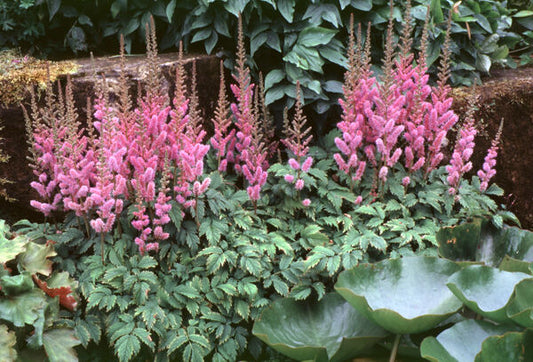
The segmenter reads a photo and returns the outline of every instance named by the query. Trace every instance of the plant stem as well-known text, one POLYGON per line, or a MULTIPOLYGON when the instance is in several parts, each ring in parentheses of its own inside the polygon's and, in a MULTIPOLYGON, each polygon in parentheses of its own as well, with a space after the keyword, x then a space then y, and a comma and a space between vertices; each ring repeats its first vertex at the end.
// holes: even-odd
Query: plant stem
POLYGON ((104 237, 105 239, 104 233, 100 233, 101 249, 101 254, 102 264, 105 265, 104 254, 104 237))
POLYGON ((398 349, 399 344, 401 336, 401 334, 397 334, 394 341, 393 348, 390 355, 389 362, 393 362, 396 360, 396 356, 398 349))

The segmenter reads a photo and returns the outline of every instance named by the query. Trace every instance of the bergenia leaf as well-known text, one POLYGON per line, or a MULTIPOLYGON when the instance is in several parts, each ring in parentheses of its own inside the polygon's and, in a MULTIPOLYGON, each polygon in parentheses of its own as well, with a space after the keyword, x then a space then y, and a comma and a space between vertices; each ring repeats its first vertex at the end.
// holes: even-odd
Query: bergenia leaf
POLYGON ((254 324, 253 334, 278 351, 292 358, 299 360, 330 361, 343 361, 360 355, 362 351, 370 347, 388 334, 387 332, 366 318, 354 309, 338 293, 327 294, 320 302, 303 301, 299 302, 289 298, 280 299, 271 304, 254 324))
POLYGON ((508 321, 506 310, 506 306, 510 301, 517 284, 525 279, 533 279, 529 274, 517 272, 509 272, 486 266, 480 265, 470 265, 452 275, 449 279, 447 284, 451 291, 468 307, 477 313, 492 320, 500 323, 508 321))
POLYGON ((432 328, 459 310, 462 306, 461 301, 455 297, 445 284, 450 276, 461 268, 458 264, 445 259, 422 256, 416 256, 397 259, 390 259, 374 264, 361 264, 352 269, 341 273, 335 286, 335 290, 345 298, 352 306, 385 329, 397 334, 407 334, 421 332, 432 328))
POLYGON ((533 328, 533 279, 525 279, 516 285, 512 301, 507 307, 507 316, 516 323, 527 328, 533 328))
MULTIPOLYGON (((495 336, 502 335, 507 332, 516 330, 516 328, 505 325, 496 325, 487 321, 470 320, 466 320, 456 324, 442 332, 436 337, 427 337, 423 340, 420 348, 421 356, 426 359, 432 361, 443 361, 450 362, 454 361, 467 362, 474 362, 477 354, 481 351, 482 345, 484 340, 491 336, 495 336)), ((494 361, 503 361, 508 359, 504 358, 500 360, 494 358, 494 361)))
POLYGON ((4 298, 0 300, 0 319, 2 319, 10 322, 17 327, 22 327, 26 324, 32 325, 40 316, 42 310, 47 306, 46 296, 40 289, 35 289, 30 292, 24 293, 11 298, 4 298))

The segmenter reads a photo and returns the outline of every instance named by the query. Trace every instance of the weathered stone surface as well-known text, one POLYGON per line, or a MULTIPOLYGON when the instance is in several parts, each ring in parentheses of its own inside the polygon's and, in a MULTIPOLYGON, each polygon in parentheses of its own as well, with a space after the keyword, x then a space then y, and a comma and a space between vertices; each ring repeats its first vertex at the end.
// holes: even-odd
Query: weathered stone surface
MULTIPOLYGON (((0 164, 0 177, 4 177, 14 182, 5 186, 9 195, 18 200, 13 203, 0 202, 0 217, 13 221, 23 218, 41 220, 41 216, 32 209, 29 202, 38 196, 30 186, 33 175, 27 164, 27 147, 23 114, 19 105, 7 107, 0 106, 0 118, 3 128, 0 135, 3 139, 2 147, 10 158, 8 164, 0 164)), ((116 87, 120 70, 120 57, 115 57, 96 58, 92 63, 90 59, 80 59, 75 61, 80 65, 78 71, 71 75, 76 105, 83 123, 85 121, 87 97, 94 99, 94 92, 95 80, 93 74, 104 74, 112 94, 116 87)), ((212 116, 218 95, 219 61, 215 56, 187 56, 184 60, 186 74, 191 75, 192 63, 196 61, 199 103, 201 107, 201 112, 208 121, 212 116)), ((144 56, 126 56, 126 73, 130 82, 133 98, 137 93, 137 83, 143 84, 146 73, 146 62, 144 56)), ((174 91, 174 80, 178 57, 177 53, 159 55, 158 64, 164 77, 163 85, 172 97, 174 91)), ((29 98, 24 102, 28 104, 29 98)))

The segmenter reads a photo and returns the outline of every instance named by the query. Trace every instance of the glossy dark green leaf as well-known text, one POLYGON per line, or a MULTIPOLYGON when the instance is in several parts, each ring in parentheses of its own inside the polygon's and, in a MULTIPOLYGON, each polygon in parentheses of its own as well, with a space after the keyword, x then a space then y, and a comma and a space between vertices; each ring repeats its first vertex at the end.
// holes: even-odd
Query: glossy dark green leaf
MULTIPOLYGON (((477 354, 481 351, 482 344, 484 340, 491 336, 502 335, 507 332, 517 330, 512 327, 496 325, 487 321, 469 320, 465 320, 442 332, 436 337, 426 337, 422 342, 420 348, 421 356, 429 361, 442 362, 474 362, 477 354)), ((505 357, 499 361, 506 361, 505 357)))
POLYGON ((171 0, 166 7, 166 8, 165 12, 169 23, 172 23, 172 19, 175 11, 176 5, 176 0, 171 0))
POLYGON ((337 31, 321 27, 308 27, 301 31, 298 38, 298 43, 303 46, 311 48, 320 45, 324 45, 330 42, 330 40, 336 35, 337 31))
POLYGON ((442 23, 444 20, 444 16, 440 0, 432 0, 431 3, 430 8, 430 12, 436 24, 442 23))
POLYGON ((420 332, 430 329, 460 309, 462 305, 461 301, 455 297, 445 284, 450 276, 461 268, 457 264, 448 260, 431 257, 420 257, 416 256, 399 259, 390 259, 374 264, 361 264, 350 270, 341 273, 335 286, 335 290, 347 300, 358 310, 384 328, 394 333, 407 334, 420 332))
POLYGON ((264 310, 261 316, 255 323, 253 329, 253 334, 278 351, 296 360, 333 361, 342 361, 355 357, 362 351, 368 348, 387 335, 387 332, 360 314, 337 293, 327 294, 320 302, 312 303, 308 301, 298 302, 288 298, 275 301, 271 306, 264 310))
POLYGON ((363 11, 370 11, 372 8, 372 0, 352 0, 350 3, 351 6, 356 9, 363 11))
POLYGON ((277 7, 282 16, 284 17, 287 22, 292 23, 293 19, 295 3, 295 0, 281 0, 277 1, 277 7))
POLYGON ((492 64, 492 60, 491 59, 488 55, 482 54, 478 54, 476 60, 476 68, 481 71, 485 73, 489 73, 492 64))
POLYGON ((49 21, 51 21, 59 9, 61 5, 61 0, 47 0, 47 3, 49 15, 49 21))
POLYGON ((517 284, 515 288, 515 293, 512 301, 507 308, 507 316, 516 323, 528 328, 533 328, 533 279, 526 279, 517 284))
POLYGON ((447 284, 451 291, 468 307, 474 311, 496 322, 505 322, 509 320, 506 313, 506 307, 512 296, 516 285, 524 279, 530 279, 531 275, 525 273, 504 271, 494 268, 482 265, 471 265, 459 271, 450 277, 447 284))

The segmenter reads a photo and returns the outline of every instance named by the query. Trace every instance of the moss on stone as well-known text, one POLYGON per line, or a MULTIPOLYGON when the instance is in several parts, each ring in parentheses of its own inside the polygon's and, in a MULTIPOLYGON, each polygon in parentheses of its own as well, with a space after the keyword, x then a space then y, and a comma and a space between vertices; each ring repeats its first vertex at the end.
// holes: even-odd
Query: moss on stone
POLYGON ((5 50, 0 52, 0 106, 5 106, 19 102, 24 99, 29 86, 36 86, 40 89, 45 89, 48 78, 53 82, 61 75, 74 73, 78 68, 77 64, 69 61, 51 62, 45 60, 41 60, 28 56, 23 56, 15 50, 5 50))

